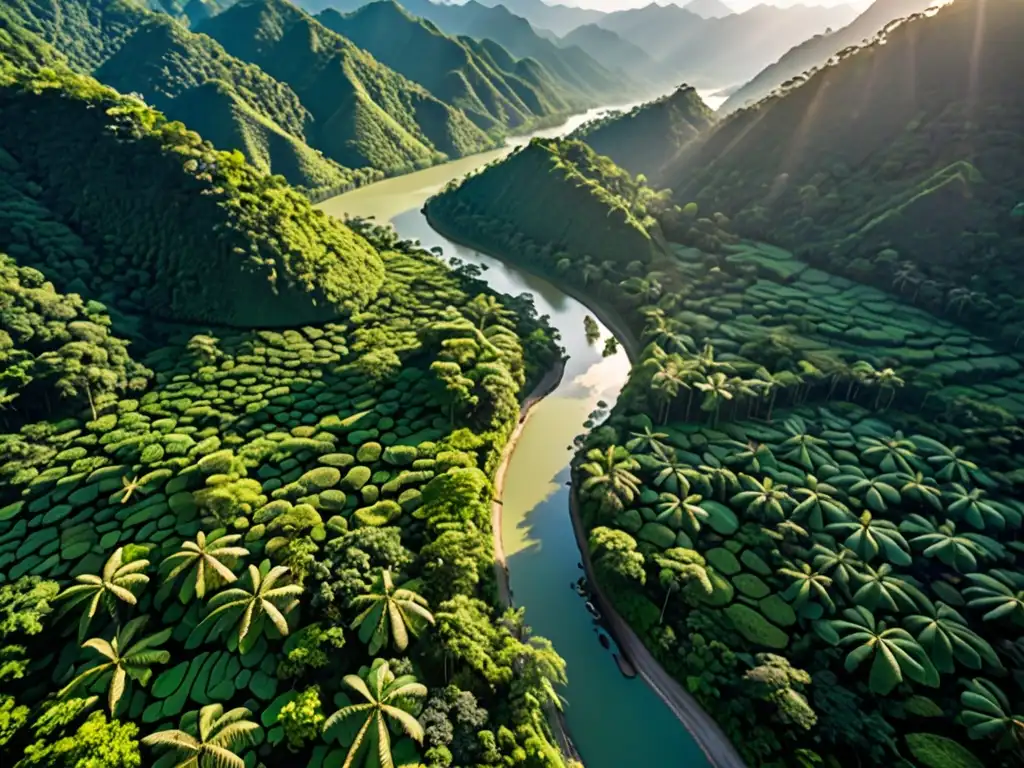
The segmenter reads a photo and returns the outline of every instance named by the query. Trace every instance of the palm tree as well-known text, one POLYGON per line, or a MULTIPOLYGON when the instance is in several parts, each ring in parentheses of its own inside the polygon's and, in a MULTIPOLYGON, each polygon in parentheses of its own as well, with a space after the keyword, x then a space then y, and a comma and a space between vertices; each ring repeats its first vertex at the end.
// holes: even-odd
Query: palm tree
POLYGON ((883 392, 889 392, 889 397, 885 406, 887 410, 891 405, 895 395, 895 390, 905 386, 905 380, 898 376, 892 368, 886 368, 876 372, 873 382, 878 388, 878 392, 874 404, 876 410, 879 406, 881 396, 883 392))
POLYGON ((827 532, 846 536, 843 543, 852 550, 865 562, 869 562, 880 554, 889 562, 902 566, 909 566, 912 561, 909 551, 909 547, 896 525, 888 521, 874 518, 870 512, 864 511, 857 522, 843 522, 830 524, 826 528, 827 532))
POLYGON ((655 364, 659 367, 651 378, 651 388, 661 402, 661 411, 658 417, 658 421, 663 424, 667 422, 673 400, 678 396, 680 387, 685 383, 681 376, 678 362, 670 356, 655 364))
POLYGON ((942 492, 934 483, 933 478, 926 478, 922 472, 917 472, 910 476, 906 477, 906 483, 898 489, 902 497, 914 500, 921 504, 930 506, 938 512, 943 511, 942 492))
MULTIPOLYGON (((850 483, 847 492, 853 497, 862 499, 864 506, 877 513, 885 512, 889 507, 899 505, 901 501, 901 496, 896 486, 901 483, 902 478, 897 475, 884 474, 873 478, 859 478, 850 483)), ((846 482, 846 477, 842 478, 833 478, 833 482, 842 483, 846 482)))
POLYGON ((813 571, 810 565, 801 562, 799 569, 785 568, 780 569, 778 573, 793 580, 792 584, 782 593, 782 597, 798 608, 813 601, 817 601, 826 607, 831 614, 835 612, 836 606, 828 590, 832 583, 832 579, 819 572, 813 571))
POLYGON ((691 486, 691 480, 695 479, 698 474, 690 465, 680 460, 676 453, 673 449, 666 456, 655 458, 654 465, 658 472, 653 481, 655 486, 660 488, 664 485, 667 490, 678 495, 684 495, 689 493, 691 486))
POLYGON ((702 595, 707 596, 712 594, 714 588, 706 569, 706 561, 697 551, 674 547, 661 554, 654 555, 654 559, 659 568, 659 582, 666 590, 666 596, 662 606, 659 624, 662 623, 669 598, 674 590, 685 588, 690 584, 696 584, 702 595))
POLYGON ((927 600, 921 605, 922 613, 907 617, 904 621, 906 628, 916 635, 917 641, 929 655, 939 672, 952 674, 955 670, 954 661, 970 669, 979 670, 984 664, 994 669, 1002 669, 1002 664, 991 645, 969 628, 965 619, 953 608, 941 602, 935 603, 927 600))
POLYGON ((925 557, 934 558, 963 574, 970 573, 978 570, 978 559, 998 558, 1006 550, 998 542, 984 535, 971 533, 957 534, 954 521, 946 521, 938 525, 934 519, 928 519, 916 514, 910 514, 899 525, 901 532, 910 535, 909 542, 912 548, 923 552, 925 557))
POLYGON ((369 593, 352 598, 351 605, 356 608, 365 607, 352 623, 351 628, 359 628, 359 639, 369 645, 368 652, 374 657, 387 643, 389 635, 393 639, 396 650, 403 651, 408 647, 410 633, 415 636, 417 632, 414 615, 432 625, 435 619, 428 609, 427 600, 409 588, 395 588, 390 569, 384 569, 374 583, 369 593))
POLYGON ((962 520, 976 529, 983 530, 987 527, 995 528, 1001 530, 1006 527, 1006 520, 1002 506, 996 502, 985 500, 985 491, 976 488, 969 491, 959 483, 952 483, 951 489, 944 492, 944 496, 949 503, 947 510, 950 515, 962 520))
POLYGON ((704 381, 695 381, 694 386, 703 393, 700 409, 705 412, 711 414, 711 422, 712 426, 716 425, 722 403, 732 400, 734 396, 733 385, 730 379, 722 372, 716 372, 708 375, 704 381))
POLYGON ((903 294, 903 288, 909 285, 917 285, 921 280, 921 276, 916 267, 912 262, 904 262, 894 273, 893 287, 900 293, 903 294))
POLYGON ((948 483, 955 482, 965 485, 970 485, 972 477, 978 472, 978 465, 962 457, 965 449, 962 445, 949 448, 936 442, 932 441, 940 450, 926 459, 928 463, 939 468, 935 476, 937 480, 948 483))
POLYGON ((782 484, 776 485, 774 480, 770 477, 765 477, 763 481, 759 481, 755 478, 742 473, 739 477, 741 485, 747 489, 733 496, 731 500, 732 504, 742 506, 747 514, 759 515, 762 520, 769 522, 780 522, 785 519, 787 509, 796 502, 788 492, 788 487, 782 484))
POLYGON ((806 487, 794 488, 793 495, 799 500, 791 515, 792 519, 797 522, 806 522, 812 531, 822 532, 829 523, 840 522, 852 519, 853 515, 847 506, 838 497, 840 493, 838 489, 829 483, 820 481, 813 475, 807 474, 806 479, 806 487))
POLYGON ((858 574, 857 579, 861 584, 853 596, 853 602, 875 612, 881 609, 891 613, 905 612, 911 613, 927 602, 926 597, 911 577, 894 575, 892 567, 887 563, 883 563, 877 569, 869 565, 865 565, 863 570, 858 574))
POLYGON ((802 419, 795 417, 784 422, 784 429, 790 436, 781 444, 780 448, 789 451, 781 456, 785 459, 791 460, 808 470, 813 470, 818 466, 832 463, 832 458, 824 447, 828 445, 828 441, 806 433, 806 426, 802 419))
POLYGON ((870 661, 869 687, 870 691, 885 696, 906 679, 936 688, 939 681, 938 673, 924 650, 906 630, 897 627, 887 628, 885 622, 877 622, 873 614, 861 605, 843 612, 843 619, 815 622, 815 630, 829 642, 842 646, 857 646, 846 656, 845 667, 851 673, 865 662, 870 661))
POLYGON ((739 489, 739 481, 737 475, 731 470, 725 467, 716 467, 708 465, 699 465, 697 477, 693 484, 698 487, 702 494, 707 497, 713 496, 720 500, 724 501, 728 495, 739 489))
POLYGON ((166 664, 170 659, 170 652, 157 648, 170 638, 173 629, 167 629, 139 640, 133 644, 133 639, 146 626, 149 616, 141 616, 127 622, 116 634, 112 641, 99 638, 90 638, 82 646, 94 650, 105 660, 90 667, 76 677, 57 694, 62 698, 78 688, 87 687, 100 678, 111 675, 108 699, 109 710, 113 717, 124 693, 127 677, 135 680, 143 686, 147 685, 152 674, 151 667, 157 664, 166 664))
POLYGON ((1004 618, 1019 622, 1024 621, 1024 575, 1004 570, 995 569, 986 574, 972 573, 965 576, 972 584, 963 591, 968 607, 986 610, 983 621, 992 621, 1004 618))
POLYGON ((820 573, 831 577, 834 583, 838 584, 842 592, 848 596, 851 594, 850 585, 856 581, 864 565, 853 551, 845 547, 840 547, 837 552, 821 544, 815 544, 811 550, 813 567, 820 573))
POLYGON ((868 436, 860 438, 857 443, 862 452, 862 458, 880 467, 884 473, 902 473, 908 475, 913 475, 920 465, 920 458, 917 454, 915 444, 904 437, 902 432, 897 431, 892 438, 879 438, 868 436))
POLYGON ((139 481, 137 476, 130 480, 126 475, 121 478, 122 488, 113 495, 121 497, 117 500, 122 504, 127 504, 134 494, 142 496, 149 492, 139 481))
POLYGON ((589 476, 582 484, 582 490, 598 497, 603 509, 619 511, 634 500, 639 494, 640 479, 632 472, 639 468, 635 458, 627 453, 626 458, 616 458, 616 446, 609 446, 605 452, 595 448, 587 453, 588 462, 581 465, 581 470, 589 476))
POLYGON ((342 768, 351 768, 365 743, 372 760, 374 755, 381 768, 394 768, 388 723, 389 719, 395 721, 409 737, 421 744, 425 733, 416 718, 402 708, 410 698, 419 698, 427 695, 427 688, 410 675, 396 678, 385 661, 378 658, 364 678, 354 675, 345 675, 343 683, 361 696, 366 702, 342 707, 327 718, 323 727, 325 733, 337 724, 356 716, 363 716, 365 720, 354 738, 342 768))
POLYGON ((183 542, 179 551, 165 558, 160 568, 171 568, 164 579, 167 584, 189 569, 195 569, 186 578, 179 593, 182 602, 187 602, 189 597, 193 592, 199 599, 204 599, 208 587, 215 587, 223 583, 233 583, 237 578, 229 566, 238 558, 244 557, 250 553, 246 548, 233 545, 241 539, 241 535, 233 534, 207 539, 206 534, 200 531, 197 535, 196 540, 183 542))
POLYGON ((671 450, 667 444, 663 441, 668 438, 668 434, 661 432, 656 432, 645 426, 642 431, 630 433, 630 439, 626 444, 626 449, 631 452, 638 453, 653 454, 663 456, 671 450))
POLYGON ((247 708, 241 707, 224 712, 223 704, 211 704, 203 707, 198 713, 185 714, 181 722, 183 729, 159 731, 141 739, 146 746, 165 747, 174 751, 181 760, 174 768, 244 768, 245 762, 234 752, 238 747, 255 743, 254 733, 259 730, 259 725, 246 719, 252 714, 247 708), (191 727, 185 728, 186 721, 191 721, 191 727))
POLYGON ((259 568, 250 564, 248 568, 248 587, 238 587, 224 590, 214 595, 209 602, 210 611, 200 624, 212 624, 224 619, 235 625, 240 649, 248 636, 253 643, 263 627, 264 620, 268 618, 282 636, 288 635, 289 629, 285 615, 299 603, 293 598, 302 592, 302 586, 295 584, 284 584, 276 586, 278 581, 287 575, 289 568, 282 566, 275 566, 264 576, 259 568), (285 603, 280 608, 278 603, 285 603))
POLYGON ((658 515, 655 521, 667 525, 674 530, 682 527, 692 536, 696 536, 700 531, 702 523, 707 521, 709 514, 704 508, 699 505, 702 497, 696 494, 690 495, 683 498, 671 493, 661 493, 658 498, 657 507, 658 515))
POLYGON ((478 330, 484 330, 487 326, 488 322, 492 320, 502 325, 514 325, 515 313, 502 305, 495 296, 487 294, 479 294, 467 303, 462 311, 476 320, 478 330))
POLYGON ((976 678, 965 683, 966 689, 961 695, 961 720, 968 730, 968 735, 973 739, 995 739, 1000 748, 1019 751, 1024 745, 1024 715, 1012 713, 1010 702, 1004 693, 996 685, 985 679, 976 678))
POLYGON ((76 577, 76 583, 62 592, 57 599, 65 603, 59 615, 64 615, 76 606, 86 605, 79 622, 78 639, 82 641, 94 616, 101 605, 105 608, 112 618, 116 619, 119 602, 134 606, 138 602, 133 590, 148 583, 150 578, 142 573, 150 564, 148 560, 142 559, 132 561, 128 563, 123 563, 123 548, 117 548, 107 560, 100 575, 83 574, 76 577))

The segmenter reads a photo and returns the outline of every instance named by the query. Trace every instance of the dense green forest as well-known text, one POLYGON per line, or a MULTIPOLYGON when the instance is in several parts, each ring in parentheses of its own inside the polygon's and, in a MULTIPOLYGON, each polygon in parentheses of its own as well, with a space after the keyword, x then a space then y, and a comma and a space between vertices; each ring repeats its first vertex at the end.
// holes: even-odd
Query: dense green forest
POLYGON ((382 0, 369 4, 348 16, 329 9, 317 15, 318 21, 368 51, 381 62, 421 85, 440 99, 459 108, 480 127, 488 131, 511 129, 522 131, 540 122, 558 121, 572 107, 583 107, 582 101, 567 104, 559 97, 557 86, 548 78, 544 89, 536 88, 513 71, 500 69, 491 58, 478 55, 467 43, 444 34, 428 21, 415 18, 391 0, 382 0))
POLYGON ((663 169, 670 165, 685 145, 692 141, 713 123, 714 117, 694 88, 685 85, 662 97, 640 105, 627 112, 614 112, 584 125, 574 133, 574 137, 583 141, 599 154, 611 158, 615 164, 636 176, 643 176, 656 184, 663 169))
POLYGON ((0 750, 5 765, 128 768, 189 764, 338 766, 564 766, 546 717, 566 668, 548 641, 530 635, 522 614, 498 602, 491 527, 491 476, 519 414, 519 400, 559 358, 556 335, 527 299, 494 295, 469 266, 453 271, 434 255, 369 222, 330 220, 280 178, 262 175, 237 152, 219 151, 180 123, 67 68, 54 53, 50 67, 28 72, 20 63, 49 46, 18 27, 0 38, 0 543, 0 750))
MULTIPOLYGON (((644 212, 669 243, 642 258, 623 248, 597 261, 588 230, 560 232, 556 259, 548 230, 586 207, 562 204, 546 223, 533 202, 564 194, 558 166, 537 163, 529 179, 520 153, 428 201, 427 213, 442 231, 553 277, 623 322, 638 352, 629 381, 609 419, 579 440, 572 478, 598 585, 661 663, 718 722, 749 765, 909 765, 936 768, 1019 765, 1024 735, 1024 659, 1019 638, 1022 614, 1024 358, 1010 320, 1017 303, 1013 253, 1020 253, 1021 152, 1024 118, 1015 78, 1024 18, 1011 0, 957 0, 953 5, 900 27, 881 45, 849 57, 786 94, 710 128, 676 168, 674 192, 644 192, 644 212), (842 259, 852 239, 842 222, 862 220, 879 227, 882 206, 903 206, 881 241, 857 236, 878 258, 842 259), (973 185, 971 196, 941 197, 920 181, 951 165, 973 185), (809 207, 822 201, 805 188, 812 181, 823 196, 838 188, 827 231, 809 207), (490 207, 488 196, 513 185, 531 191, 525 202, 490 207), (795 246, 818 243, 808 232, 831 237, 835 250, 785 249, 748 236, 795 246), (759 230, 750 219, 753 204, 763 204, 759 230), (802 198, 809 224, 789 201, 802 198), (931 215, 910 216, 918 203, 931 215), (982 236, 987 250, 970 248, 982 236)), ((624 176, 603 162, 595 186, 624 176)), ((543 149, 557 158, 575 142, 552 142, 543 149)))

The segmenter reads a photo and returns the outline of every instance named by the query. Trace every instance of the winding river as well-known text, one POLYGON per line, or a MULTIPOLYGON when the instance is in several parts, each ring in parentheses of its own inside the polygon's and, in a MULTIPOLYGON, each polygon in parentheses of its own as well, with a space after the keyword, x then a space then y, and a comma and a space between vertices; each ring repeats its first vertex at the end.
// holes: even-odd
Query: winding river
POLYGON ((420 212, 424 200, 448 182, 509 153, 511 148, 536 136, 563 135, 605 110, 598 109, 572 118, 562 126, 511 140, 508 147, 385 181, 325 201, 318 207, 339 217, 346 213, 391 222, 401 237, 420 240, 424 247, 442 246, 446 254, 487 267, 483 276, 496 290, 515 295, 526 291, 534 297, 539 314, 548 314, 558 329, 569 357, 561 384, 534 407, 513 453, 505 477, 502 534, 515 606, 526 606, 527 620, 536 634, 549 638, 567 663, 569 684, 563 691, 566 721, 575 745, 587 768, 627 768, 631 766, 708 766, 707 758, 670 710, 642 680, 624 678, 609 650, 602 647, 594 621, 581 598, 569 586, 583 574, 576 566, 580 558, 569 514, 569 465, 573 438, 584 430, 583 423, 602 399, 610 408, 627 377, 630 364, 623 350, 606 359, 600 354, 609 331, 601 324, 601 339, 591 345, 585 338, 583 319, 589 313, 583 305, 548 282, 481 253, 449 241, 432 230, 420 212))

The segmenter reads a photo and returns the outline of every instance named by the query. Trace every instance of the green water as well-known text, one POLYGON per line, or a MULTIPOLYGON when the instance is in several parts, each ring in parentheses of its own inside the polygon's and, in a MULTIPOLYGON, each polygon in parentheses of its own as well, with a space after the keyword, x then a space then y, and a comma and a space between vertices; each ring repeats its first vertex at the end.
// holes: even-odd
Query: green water
MULTIPOLYGON (((539 313, 549 315, 570 357, 560 386, 534 408, 509 464, 505 482, 502 535, 510 573, 514 604, 526 607, 527 619, 535 633, 550 638, 567 663, 569 683, 564 690, 566 719, 572 738, 587 768, 639 768, 649 766, 707 766, 706 759, 695 742, 657 695, 641 680, 623 678, 609 650, 599 645, 597 629, 582 600, 569 586, 583 573, 577 567, 580 558, 568 511, 569 466, 572 438, 584 431, 583 422, 602 399, 611 407, 626 379, 630 365, 623 351, 606 359, 600 354, 609 331, 601 324, 601 339, 590 345, 582 326, 587 309, 546 281, 444 238, 432 230, 420 212, 424 200, 448 182, 510 152, 505 148, 386 181, 325 201, 319 207, 334 215, 374 216, 380 222, 391 221, 402 238, 419 239, 424 247, 442 246, 446 254, 488 267, 483 276, 497 290, 512 294, 531 293, 539 313)), ((593 111, 540 135, 562 135, 594 115, 593 111)))

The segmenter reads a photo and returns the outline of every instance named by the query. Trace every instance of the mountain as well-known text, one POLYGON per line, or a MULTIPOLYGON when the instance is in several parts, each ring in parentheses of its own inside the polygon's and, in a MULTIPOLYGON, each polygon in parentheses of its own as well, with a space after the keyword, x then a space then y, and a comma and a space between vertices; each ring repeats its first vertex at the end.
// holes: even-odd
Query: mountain
POLYGON ((720 0, 691 0, 681 6, 688 11, 704 18, 720 18, 734 13, 735 12, 720 0))
POLYGON ((665 81, 667 76, 663 68, 640 47, 624 39, 616 33, 594 24, 586 24, 573 30, 559 41, 563 47, 576 46, 610 70, 620 70, 638 82, 665 81))
POLYGON ((999 312, 1005 295, 1024 296, 1024 268, 1019 257, 1024 247, 1024 100, 1019 75, 1024 69, 1024 15, 1018 0, 958 0, 942 9, 891 30, 884 42, 851 51, 836 65, 823 68, 798 87, 732 115, 684 151, 679 161, 663 177, 680 201, 696 201, 702 210, 723 212, 744 234, 765 238, 802 251, 809 259, 860 279, 875 279, 890 289, 896 267, 907 262, 935 284, 969 288, 999 312))
POLYGON ((171 321, 254 327, 291 326, 334 319, 365 306, 375 295, 385 274, 379 255, 361 236, 312 208, 307 199, 276 178, 260 174, 237 153, 218 151, 196 134, 137 101, 63 68, 30 75, 16 71, 0 83, 0 189, 9 201, 2 207, 25 217, 31 211, 47 210, 46 223, 19 234, 16 226, 11 254, 38 254, 43 261, 31 265, 78 281, 79 290, 125 310, 171 321), (73 236, 64 236, 64 227, 73 227, 73 236))
POLYGON ((543 244, 543 257, 550 261, 544 266, 550 270, 563 252, 588 255, 598 263, 608 260, 623 263, 627 261, 649 262, 662 248, 646 228, 639 200, 644 190, 629 175, 579 141, 537 139, 484 172, 472 175, 426 202, 427 217, 441 232, 448 230, 468 233, 482 248, 509 240, 543 244))
POLYGON ((557 112, 558 99, 552 91, 534 93, 525 100, 519 94, 535 87, 517 76, 513 69, 500 69, 492 58, 482 57, 466 42, 444 34, 431 22, 415 18, 391 0, 381 0, 367 5, 346 16, 328 8, 316 17, 324 26, 342 35, 369 52, 379 61, 429 90, 433 95, 463 111, 477 125, 485 130, 512 128, 521 129, 540 118, 548 117, 557 112))
POLYGON ((394 174, 430 165, 445 157, 460 157, 492 147, 495 142, 460 111, 434 97, 427 90, 378 62, 374 57, 284 0, 245 0, 201 24, 197 30, 213 37, 232 55, 253 64, 294 91, 311 116, 310 143, 342 166, 355 168, 372 167, 394 174))
POLYGON ((684 86, 672 93, 626 112, 615 113, 581 127, 572 137, 583 141, 595 151, 610 158, 619 166, 635 175, 642 174, 656 183, 664 168, 670 164, 681 150, 714 122, 714 115, 692 87, 684 86))
POLYGON ((791 49, 779 60, 763 70, 754 78, 733 93, 719 110, 724 114, 759 100, 784 83, 814 68, 824 65, 830 57, 847 47, 872 39, 888 22, 920 12, 933 4, 935 0, 877 0, 870 7, 848 25, 830 34, 817 35, 791 49))
MULTIPOLYGON (((502 5, 515 15, 525 18, 533 27, 545 30, 549 30, 559 37, 563 37, 570 32, 580 26, 593 23, 605 15, 603 11, 595 9, 574 7, 555 3, 547 3, 542 0, 480 0, 484 5, 491 6, 502 5)), ((716 0, 706 0, 712 3, 716 0)))
POLYGON ((673 4, 661 6, 653 2, 641 8, 629 9, 608 14, 596 22, 598 26, 614 32, 624 39, 643 49, 652 58, 659 59, 670 52, 678 42, 687 40, 698 35, 705 25, 705 20, 699 15, 673 4))
POLYGON ((402 5, 413 14, 431 21, 448 34, 491 40, 506 48, 511 55, 518 58, 532 58, 541 64, 568 89, 583 96, 593 105, 604 103, 617 98, 627 98, 635 92, 637 86, 623 75, 609 71, 581 49, 574 46, 563 48, 537 34, 527 20, 512 13, 503 6, 488 7, 474 0, 461 5, 445 5, 432 3, 428 0, 406 0, 402 5))

